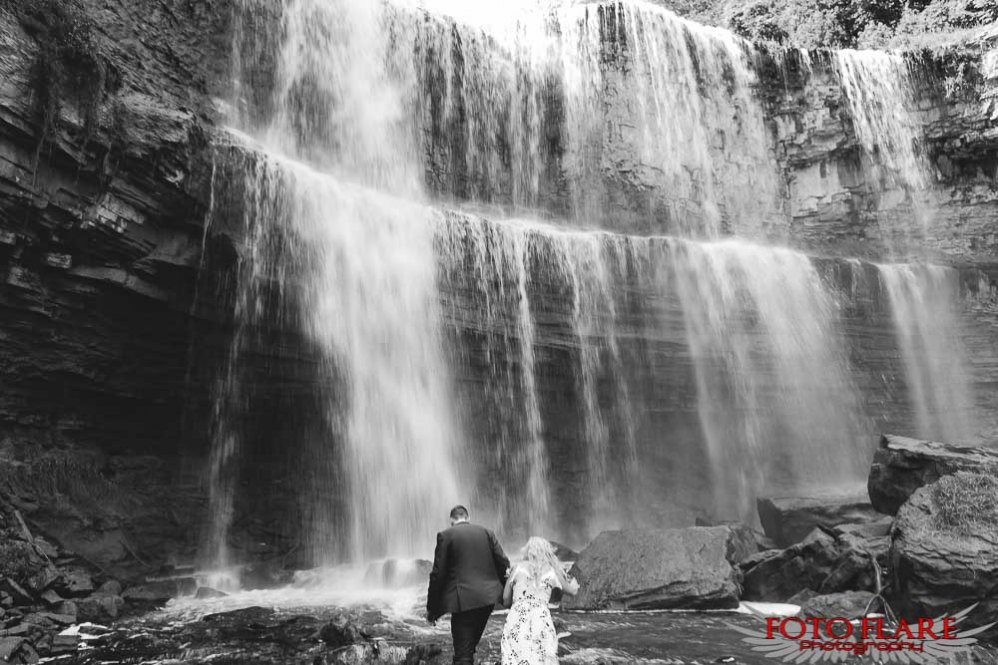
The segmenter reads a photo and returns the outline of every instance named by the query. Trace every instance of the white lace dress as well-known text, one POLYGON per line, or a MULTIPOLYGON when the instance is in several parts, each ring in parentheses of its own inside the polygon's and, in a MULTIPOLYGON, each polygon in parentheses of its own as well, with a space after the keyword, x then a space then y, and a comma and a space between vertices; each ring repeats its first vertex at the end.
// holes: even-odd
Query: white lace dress
POLYGON ((553 570, 549 569, 542 574, 539 582, 535 581, 523 567, 517 567, 510 574, 514 576, 512 605, 505 622, 501 640, 502 665, 558 665, 557 655, 558 639, 548 605, 552 590, 561 586, 553 570))

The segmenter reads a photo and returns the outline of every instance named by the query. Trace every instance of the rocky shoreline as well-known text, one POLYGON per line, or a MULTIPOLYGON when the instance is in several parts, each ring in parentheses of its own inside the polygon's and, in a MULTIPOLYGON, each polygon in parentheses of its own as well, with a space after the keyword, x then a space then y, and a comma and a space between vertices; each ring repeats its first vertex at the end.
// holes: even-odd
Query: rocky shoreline
MULTIPOLYGON (((654 530, 606 531, 579 553, 561 547, 582 587, 579 595, 563 599, 556 615, 564 663, 701 662, 705 652, 716 662, 762 662, 739 652, 736 632, 720 638, 722 620, 750 627, 758 619, 734 613, 743 601, 780 602, 800 607, 799 617, 860 617, 892 608, 907 619, 955 613, 977 603, 967 625, 980 625, 998 620, 998 537, 998 475, 980 460, 993 457, 993 452, 885 435, 871 467, 869 497, 905 497, 894 516, 878 512, 854 492, 835 496, 759 499, 762 532, 737 523, 654 530), (723 612, 659 613, 650 610, 728 610, 723 612)), ((446 628, 430 628, 418 616, 426 561, 407 566, 393 560, 370 566, 361 576, 372 597, 323 603, 319 586, 300 581, 293 596, 279 591, 231 597, 200 585, 188 570, 176 569, 119 578, 30 526, 20 510, 6 500, 0 503, 0 662, 129 663, 324 663, 447 663, 449 644, 446 628), (380 590, 412 589, 399 605, 373 600, 380 590)), ((497 656, 502 611, 491 622, 483 647, 486 660, 497 656)), ((995 662, 998 652, 983 644, 972 653, 970 662, 995 662)), ((291 575, 274 575, 271 586, 291 575)))

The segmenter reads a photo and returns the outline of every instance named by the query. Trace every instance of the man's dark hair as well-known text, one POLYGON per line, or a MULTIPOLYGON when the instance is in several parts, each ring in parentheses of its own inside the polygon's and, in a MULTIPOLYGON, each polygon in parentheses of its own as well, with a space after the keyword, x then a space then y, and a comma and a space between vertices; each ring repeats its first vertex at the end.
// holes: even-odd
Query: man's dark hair
POLYGON ((469 513, 466 507, 460 505, 456 505, 450 512, 450 518, 454 520, 467 519, 469 518, 469 513))

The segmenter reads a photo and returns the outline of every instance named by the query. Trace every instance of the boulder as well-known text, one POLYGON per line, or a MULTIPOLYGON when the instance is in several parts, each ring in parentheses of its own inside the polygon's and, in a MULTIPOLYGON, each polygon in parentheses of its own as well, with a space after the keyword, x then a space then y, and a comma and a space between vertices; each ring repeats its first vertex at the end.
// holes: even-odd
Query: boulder
POLYGON ((359 628, 350 618, 345 615, 340 615, 323 625, 319 632, 319 638, 328 646, 332 648, 339 648, 363 642, 364 638, 359 628))
POLYGON ((732 549, 733 531, 727 527, 695 527, 682 529, 604 531, 580 554, 571 572, 580 582, 580 590, 577 595, 564 598, 561 605, 566 609, 658 609, 681 608, 701 609, 737 607, 739 594, 739 573, 728 557, 732 549))
POLYGON ((20 649, 22 645, 26 643, 25 639, 21 637, 0 637, 0 662, 5 663, 9 660, 12 655, 20 649))
POLYGON ((818 526, 830 528, 845 524, 863 524, 877 522, 883 519, 883 515, 874 510, 864 489, 842 494, 831 494, 822 496, 763 498, 757 499, 757 508, 764 533, 781 548, 788 547, 802 540, 818 526))
POLYGON ((865 616, 865 611, 875 597, 871 591, 846 591, 829 594, 813 594, 808 597, 798 599, 801 607, 801 614, 805 617, 819 617, 828 618, 843 617, 847 619, 857 619, 865 616))
POLYGON ((142 584, 129 587, 123 591, 121 595, 126 601, 149 605, 162 605, 171 599, 179 596, 192 595, 196 592, 197 584, 195 578, 185 577, 154 580, 150 580, 142 584))
POLYGON ((11 600, 11 605, 30 605, 33 601, 33 597, 27 590, 11 578, 0 579, 0 590, 9 596, 11 600))
POLYGON ((729 554, 729 559, 734 563, 738 563, 764 550, 777 548, 776 544, 767 536, 743 522, 737 521, 713 521, 697 517, 694 524, 699 527, 720 526, 726 526, 733 531, 732 550, 729 554))
POLYGON ((76 612, 79 620, 97 622, 117 618, 125 604, 125 599, 116 595, 98 592, 86 598, 75 600, 76 612))
POLYGON ((848 535, 864 539, 870 539, 885 538, 889 535, 893 522, 893 518, 887 515, 883 515, 879 520, 864 523, 854 524, 843 524, 835 527, 831 530, 838 535, 848 535))
POLYGON ((991 475, 957 472, 915 491, 898 513, 892 533, 890 559, 899 610, 909 616, 934 616, 961 610, 975 603, 979 603, 969 619, 979 623, 998 620, 998 479, 991 475))
POLYGON ((66 598, 84 597, 93 592, 95 588, 93 581, 90 575, 84 571, 79 569, 63 569, 58 577, 52 585, 52 588, 57 591, 60 595, 66 598))
POLYGON ((40 598, 49 606, 56 606, 66 601, 53 590, 50 589, 40 594, 40 598))
POLYGON ((837 563, 840 555, 833 536, 821 529, 816 529, 802 541, 784 550, 773 550, 748 560, 743 582, 743 599, 748 600, 774 602, 784 602, 805 589, 817 590, 837 563))
POLYGON ((916 490, 945 476, 961 471, 998 475, 998 450, 952 446, 946 444, 890 435, 884 435, 874 456, 868 480, 868 493, 873 506, 882 513, 894 515, 916 490))
POLYGON ((30 577, 27 581, 27 587, 32 591, 39 594, 50 587, 54 583, 58 581, 59 577, 58 571, 52 566, 42 566, 39 571, 30 577))
POLYGON ((743 596, 745 600, 776 602, 795 602, 794 597, 806 590, 820 595, 855 590, 876 590, 876 580, 872 559, 883 565, 887 562, 888 541, 887 537, 864 538, 848 531, 838 532, 817 528, 801 542, 783 550, 773 550, 757 554, 743 561, 741 565, 744 571, 743 596))

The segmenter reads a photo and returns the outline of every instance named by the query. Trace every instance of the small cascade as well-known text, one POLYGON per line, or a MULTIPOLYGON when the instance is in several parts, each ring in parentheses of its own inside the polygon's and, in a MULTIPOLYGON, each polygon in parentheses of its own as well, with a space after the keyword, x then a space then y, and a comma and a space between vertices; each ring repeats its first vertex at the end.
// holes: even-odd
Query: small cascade
POLYGON ((693 23, 655 5, 644 2, 582 4, 568 8, 559 15, 568 148, 565 163, 567 177, 573 184, 574 216, 581 221, 596 222, 609 212, 598 199, 606 194, 600 178, 607 170, 667 194, 664 201, 670 232, 683 236, 714 238, 725 233, 761 238, 777 213, 777 182, 761 105, 755 93, 756 79, 750 65, 750 46, 730 32, 693 23), (614 118, 617 126, 607 129, 608 118, 614 118))
MULTIPOLYGON (((872 165, 870 181, 886 198, 878 215, 890 259, 924 261, 928 258, 933 203, 929 189, 933 180, 931 167, 923 152, 924 132, 915 97, 917 78, 911 62, 906 56, 870 51, 842 51, 836 54, 839 74, 850 107, 857 137, 872 165), (889 197, 899 190, 908 203, 899 215, 886 209, 900 204, 889 197)), ((889 299, 899 345, 903 353, 907 386, 919 429, 912 435, 949 441, 963 441, 973 434, 973 405, 967 359, 960 340, 959 305, 961 294, 957 272, 929 264, 913 265, 902 263, 880 266, 880 273, 889 299)))
POLYGON ((727 241, 707 244, 677 242, 670 244, 670 257, 685 318, 690 349, 695 368, 699 414, 708 455, 716 475, 713 482, 716 513, 754 519, 754 497, 763 491, 840 486, 861 476, 866 457, 862 440, 867 429, 849 372, 849 362, 839 339, 836 307, 810 260, 806 256, 787 250, 727 241))
POLYGON ((533 222, 506 221, 498 223, 471 216, 450 214, 438 230, 438 247, 444 272, 442 288, 453 300, 453 322, 456 327, 478 330, 471 353, 485 361, 489 378, 485 403, 498 420, 490 426, 500 444, 484 463, 485 468, 501 469, 498 494, 487 498, 505 507, 501 512, 511 529, 537 533, 553 527, 549 447, 544 437, 542 403, 551 398, 540 393, 537 354, 552 344, 569 351, 570 384, 577 399, 580 445, 574 452, 589 489, 584 523, 618 519, 614 491, 626 477, 612 471, 613 466, 633 470, 634 450, 633 432, 612 443, 607 419, 629 422, 628 387, 620 375, 625 371, 616 339, 615 300, 620 278, 618 249, 622 237, 598 233, 567 232, 533 222), (600 384, 606 376, 616 377, 610 396, 600 396, 600 384), (565 303, 541 302, 556 293, 564 295, 565 303), (541 340, 538 326, 546 328, 541 340))
MULTIPOLYGON (((240 480, 241 464, 240 455, 244 442, 245 416, 250 400, 246 392, 250 382, 248 358, 259 343, 258 332, 280 316, 268 294, 268 286, 264 273, 267 257, 278 254, 279 232, 260 223, 263 202, 258 191, 256 196, 247 199, 237 222, 245 242, 239 253, 234 272, 235 289, 232 316, 233 335, 226 358, 213 390, 213 408, 211 416, 211 434, 212 446, 208 463, 209 523, 206 547, 206 558, 214 568, 225 569, 234 564, 228 545, 228 534, 233 522, 236 488, 240 480)), ((258 165, 249 159, 243 165, 250 180, 263 177, 258 165)), ((213 177, 212 187, 213 211, 225 208, 225 199, 218 207, 214 205, 219 185, 213 177)))
POLYGON ((429 165, 429 186, 441 194, 509 207, 514 214, 539 208, 586 225, 603 225, 619 192, 653 189, 659 198, 646 204, 644 225, 686 236, 715 237, 726 231, 760 237, 778 215, 776 178, 748 46, 729 32, 694 24, 648 2, 573 4, 534 11, 526 20, 503 26, 471 26, 402 6, 390 11, 394 69, 401 71, 416 58, 404 78, 413 88, 429 165), (567 183, 570 207, 556 201, 567 183))
POLYGON ((933 265, 892 264, 879 266, 880 276, 889 298, 903 358, 908 388, 917 426, 914 435, 955 444, 966 442, 976 431, 973 397, 969 388, 966 354, 961 341, 962 336, 956 309, 961 299, 959 274, 956 270, 933 265))
POLYGON ((398 74, 386 62, 390 36, 385 29, 385 8, 380 2, 355 2, 348 0, 289 0, 283 11, 283 42, 278 56, 271 122, 261 131, 263 143, 275 151, 301 159, 342 178, 412 197, 421 193, 422 157, 410 118, 406 88, 398 82, 398 74))
POLYGON ((928 237, 929 216, 927 190, 932 180, 928 164, 921 151, 924 140, 922 124, 917 115, 913 70, 910 61, 905 56, 874 51, 843 50, 835 53, 840 80, 849 105, 857 138, 872 166, 868 177, 873 187, 883 192, 888 199, 881 206, 885 208, 896 206, 898 202, 888 196, 889 192, 900 190, 901 196, 909 198, 912 212, 907 215, 886 217, 881 223, 888 251, 895 257, 917 256, 928 237))

